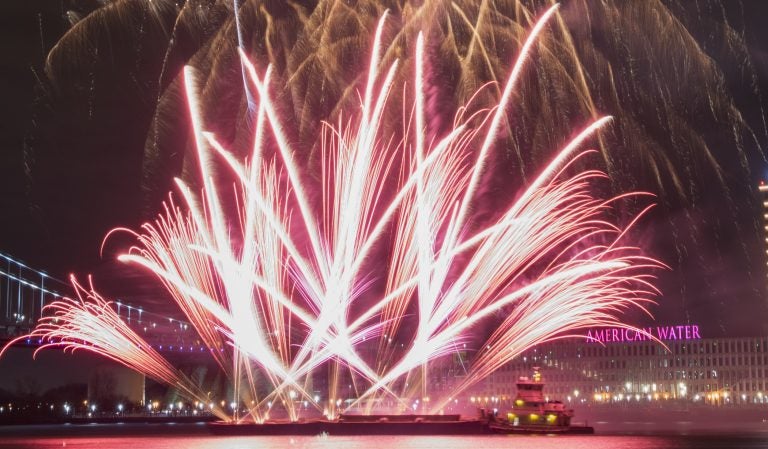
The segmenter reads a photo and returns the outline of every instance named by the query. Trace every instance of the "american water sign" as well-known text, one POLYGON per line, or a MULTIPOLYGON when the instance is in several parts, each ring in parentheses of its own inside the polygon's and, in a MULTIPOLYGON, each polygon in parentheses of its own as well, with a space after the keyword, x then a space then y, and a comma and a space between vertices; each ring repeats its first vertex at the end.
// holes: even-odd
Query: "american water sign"
POLYGON ((698 325, 676 325, 674 326, 661 326, 640 328, 636 330, 632 329, 612 327, 608 328, 589 329, 586 335, 586 341, 600 343, 646 341, 653 340, 652 336, 662 341, 681 340, 696 340, 701 339, 698 325))

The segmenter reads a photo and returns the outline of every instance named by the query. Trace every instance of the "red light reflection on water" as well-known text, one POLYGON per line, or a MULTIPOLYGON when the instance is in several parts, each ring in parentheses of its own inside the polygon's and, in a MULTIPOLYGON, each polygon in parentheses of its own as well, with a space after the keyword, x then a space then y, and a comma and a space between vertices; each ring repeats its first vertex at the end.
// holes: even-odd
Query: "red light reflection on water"
POLYGON ((67 448, 128 449, 290 449, 299 448, 336 449, 430 449, 434 448, 449 449, 511 449, 607 449, 620 448, 624 449, 701 448, 709 449, 742 447, 755 448, 768 448, 768 435, 679 435, 657 436, 640 435, 624 436, 555 436, 507 436, 499 435, 477 436, 335 436, 321 436, 217 437, 206 435, 146 436, 60 437, 4 438, 0 441, 0 448, 29 449, 67 448))

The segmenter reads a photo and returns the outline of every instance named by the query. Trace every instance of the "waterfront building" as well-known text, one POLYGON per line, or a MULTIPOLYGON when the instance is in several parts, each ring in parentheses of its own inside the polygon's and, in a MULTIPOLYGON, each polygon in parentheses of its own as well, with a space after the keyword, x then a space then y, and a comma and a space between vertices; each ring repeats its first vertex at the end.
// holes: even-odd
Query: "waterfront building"
POLYGON ((702 338, 697 325, 646 327, 647 334, 616 328, 590 329, 584 337, 558 341, 536 347, 524 353, 488 377, 475 392, 475 401, 505 404, 515 393, 515 381, 521 376, 530 375, 534 366, 539 366, 546 383, 545 392, 549 398, 574 403, 615 403, 676 400, 723 406, 751 404, 768 404, 768 337, 702 338), (650 338, 651 334, 665 345, 650 338))

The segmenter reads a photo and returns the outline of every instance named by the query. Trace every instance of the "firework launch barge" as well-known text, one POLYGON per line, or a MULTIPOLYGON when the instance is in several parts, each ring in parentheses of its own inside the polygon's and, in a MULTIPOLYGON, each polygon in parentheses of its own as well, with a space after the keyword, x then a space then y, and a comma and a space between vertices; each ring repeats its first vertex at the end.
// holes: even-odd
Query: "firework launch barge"
POLYGON ((547 425, 511 425, 497 420, 491 417, 483 419, 463 419, 458 415, 371 415, 369 416, 343 416, 337 420, 312 420, 295 422, 283 421, 272 421, 261 424, 234 424, 222 422, 214 422, 207 424, 210 432, 217 435, 344 435, 469 435, 494 434, 578 434, 594 433, 590 427, 547 425))
POLYGON ((482 410, 478 419, 462 419, 460 415, 343 415, 337 420, 316 420, 297 422, 280 422, 274 421, 261 424, 233 424, 221 422, 209 423, 211 433, 225 435, 317 435, 321 434, 336 435, 459 435, 500 434, 591 434, 595 432, 592 427, 571 425, 573 411, 565 408, 564 404, 559 401, 547 401, 543 394, 544 383, 536 369, 533 380, 523 377, 517 383, 517 393, 512 410, 507 413, 506 420, 482 410))
POLYGON ((476 419, 462 419, 460 415, 342 415, 336 420, 311 420, 295 422, 270 421, 262 424, 233 424, 222 422, 214 422, 208 424, 210 431, 215 434, 226 435, 317 435, 321 434, 336 435, 470 435, 491 433, 486 420, 476 419))

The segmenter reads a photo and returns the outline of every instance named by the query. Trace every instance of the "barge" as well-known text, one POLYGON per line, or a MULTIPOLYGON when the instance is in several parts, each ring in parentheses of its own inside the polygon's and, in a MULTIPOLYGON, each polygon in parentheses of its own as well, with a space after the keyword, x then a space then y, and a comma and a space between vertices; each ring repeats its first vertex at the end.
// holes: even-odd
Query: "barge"
POLYGON ((480 409, 479 418, 471 419, 463 419, 459 414, 443 415, 363 415, 343 414, 336 420, 272 421, 261 423, 236 424, 221 422, 214 422, 207 424, 211 433, 222 435, 432 435, 524 434, 591 434, 595 432, 592 427, 571 425, 573 410, 567 409, 561 401, 546 401, 543 392, 544 385, 537 366, 531 379, 522 376, 517 383, 517 395, 512 409, 503 417, 486 413, 485 409, 480 409))

